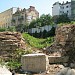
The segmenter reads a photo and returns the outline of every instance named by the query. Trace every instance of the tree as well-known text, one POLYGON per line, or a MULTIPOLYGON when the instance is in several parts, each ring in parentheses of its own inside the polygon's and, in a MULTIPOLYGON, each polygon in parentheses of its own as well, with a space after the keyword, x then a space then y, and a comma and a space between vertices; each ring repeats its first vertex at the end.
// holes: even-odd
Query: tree
POLYGON ((36 24, 36 20, 32 20, 30 24, 29 23, 29 28, 34 28, 36 24))
POLYGON ((56 21, 57 24, 62 23, 67 23, 71 22, 68 16, 66 15, 68 14, 61 14, 63 15, 59 15, 58 19, 57 17, 57 23, 56 21))
POLYGON ((52 17, 52 21, 55 23, 57 23, 57 20, 59 16, 57 15, 56 15, 52 17))
POLYGON ((15 26, 10 26, 12 27, 8 27, 7 30, 7 31, 11 31, 12 32, 16 31, 16 30, 15 26))
POLYGON ((47 31, 45 29, 42 34, 43 34, 43 38, 46 38, 47 36, 47 31))
POLYGON ((40 18, 41 26, 50 25, 53 23, 52 20, 52 16, 51 18, 50 14, 44 15, 44 14, 40 16, 40 18))
POLYGON ((29 24, 27 22, 24 24, 20 24, 16 26, 15 25, 16 31, 23 33, 21 32, 27 32, 29 28, 28 29, 29 24))
POLYGON ((6 31, 6 28, 0 28, 0 32, 6 31))
POLYGON ((55 34, 55 27, 52 27, 50 31, 48 33, 48 38, 50 36, 54 36, 55 34))
POLYGON ((50 14, 44 15, 46 14, 44 14, 39 17, 41 18, 37 18, 37 19, 32 21, 29 25, 29 28, 33 28, 36 27, 34 28, 41 27, 47 25, 52 25, 53 24, 52 17, 51 18, 50 14))

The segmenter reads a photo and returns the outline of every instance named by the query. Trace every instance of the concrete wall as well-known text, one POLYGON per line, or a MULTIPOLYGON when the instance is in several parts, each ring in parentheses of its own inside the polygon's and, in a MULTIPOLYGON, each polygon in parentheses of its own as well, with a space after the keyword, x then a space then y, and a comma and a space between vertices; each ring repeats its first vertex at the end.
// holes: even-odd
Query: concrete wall
POLYGON ((27 55, 23 55, 21 59, 22 67, 25 71, 35 72, 39 72, 46 71, 48 66, 48 60, 46 56, 44 55, 46 54, 29 54, 27 55))
POLYGON ((37 33, 40 33, 40 30, 42 33, 45 29, 47 32, 51 30, 52 26, 50 25, 45 25, 45 26, 38 28, 33 28, 29 29, 29 33, 35 33, 37 30, 37 33))

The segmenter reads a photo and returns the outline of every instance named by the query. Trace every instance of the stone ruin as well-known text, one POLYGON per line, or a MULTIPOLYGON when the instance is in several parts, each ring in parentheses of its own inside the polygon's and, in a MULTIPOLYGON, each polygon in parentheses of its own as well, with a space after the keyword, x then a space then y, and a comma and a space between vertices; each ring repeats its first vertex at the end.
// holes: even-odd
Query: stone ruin
POLYGON ((12 52, 18 48, 24 49, 25 48, 25 44, 21 35, 21 33, 15 32, 0 32, 0 56, 4 57, 8 57, 11 53, 12 52))
MULTIPOLYGON (((75 60, 74 55, 75 57, 75 25, 63 25, 65 26, 60 26, 56 28, 56 35, 54 40, 55 40, 53 44, 49 47, 46 48, 46 52, 47 54, 51 54, 57 52, 62 55, 61 56, 61 57, 64 56, 69 56, 69 58, 70 62, 74 62, 75 60)), ((56 56, 57 56, 57 55, 56 54, 56 56)))
POLYGON ((67 51, 73 50, 75 47, 75 25, 66 25, 64 26, 60 26, 56 28, 56 35, 54 40, 56 40, 54 42, 50 47, 46 48, 46 52, 51 53, 49 52, 57 51, 61 52, 62 55, 65 55, 67 51))
POLYGON ((44 54, 43 53, 39 53, 37 54, 32 54, 22 55, 21 62, 23 70, 27 72, 40 73, 46 71, 48 69, 49 63, 48 57, 44 54))

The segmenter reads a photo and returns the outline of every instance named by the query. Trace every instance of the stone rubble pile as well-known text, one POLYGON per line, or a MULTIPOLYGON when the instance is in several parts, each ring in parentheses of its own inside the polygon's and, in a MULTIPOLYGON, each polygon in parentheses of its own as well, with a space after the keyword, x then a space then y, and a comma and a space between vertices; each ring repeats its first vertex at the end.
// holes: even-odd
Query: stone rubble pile
POLYGON ((56 28, 56 35, 54 40, 56 40, 54 42, 50 47, 46 48, 46 53, 51 54, 49 53, 60 52, 61 55, 63 55, 61 56, 66 55, 67 52, 73 50, 75 47, 75 25, 63 25, 65 26, 60 26, 56 28))
POLYGON ((11 51, 12 53, 12 51, 17 49, 18 48, 25 48, 25 44, 21 35, 21 33, 15 32, 0 32, 0 55, 3 56, 8 56, 11 51))

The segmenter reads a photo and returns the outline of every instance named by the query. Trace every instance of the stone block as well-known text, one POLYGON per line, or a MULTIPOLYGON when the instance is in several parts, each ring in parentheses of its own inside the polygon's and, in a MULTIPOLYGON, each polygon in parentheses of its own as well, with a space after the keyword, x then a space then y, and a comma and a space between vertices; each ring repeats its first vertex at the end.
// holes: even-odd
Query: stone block
POLYGON ((47 56, 44 54, 40 53, 38 54, 31 54, 23 55, 21 59, 22 67, 25 71, 36 72, 41 72, 46 71, 49 63, 48 60, 47 56))
POLYGON ((49 63, 64 63, 68 62, 69 57, 67 56, 62 56, 64 57, 58 56, 49 56, 48 59, 49 59, 49 63))

